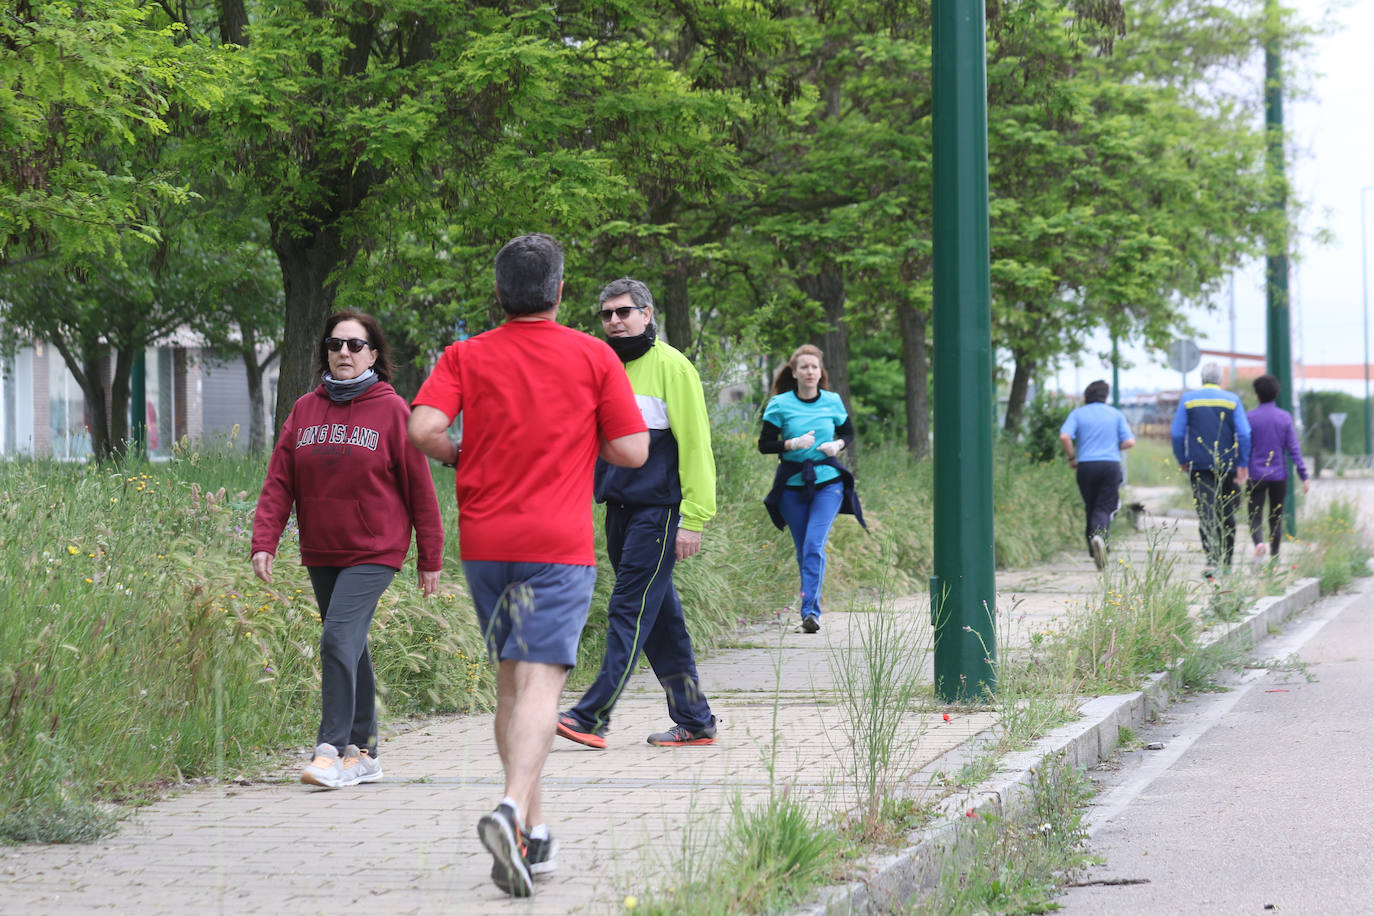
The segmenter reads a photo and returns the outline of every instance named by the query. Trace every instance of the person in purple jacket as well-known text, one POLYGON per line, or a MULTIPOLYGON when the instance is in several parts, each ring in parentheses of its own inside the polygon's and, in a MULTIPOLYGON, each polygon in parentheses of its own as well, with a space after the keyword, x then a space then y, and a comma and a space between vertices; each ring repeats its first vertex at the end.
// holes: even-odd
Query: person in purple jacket
POLYGON ((1291 415, 1274 403, 1281 389, 1275 376, 1264 374, 1255 379, 1252 383, 1260 405, 1248 413, 1252 437, 1248 499, 1249 522, 1254 549, 1254 561, 1261 562, 1269 555, 1277 557, 1281 543, 1284 500, 1287 494, 1288 478, 1287 459, 1291 459, 1301 480, 1304 494, 1309 490, 1309 476, 1303 460, 1291 415), (1268 518, 1270 540, 1268 545, 1263 540, 1262 517, 1267 497, 1269 505, 1268 518))

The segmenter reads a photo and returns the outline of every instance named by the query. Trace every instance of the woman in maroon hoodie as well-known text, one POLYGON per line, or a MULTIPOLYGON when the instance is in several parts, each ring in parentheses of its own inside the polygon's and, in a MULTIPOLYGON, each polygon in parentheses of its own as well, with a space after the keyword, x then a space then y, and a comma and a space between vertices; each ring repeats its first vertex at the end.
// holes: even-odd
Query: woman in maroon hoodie
POLYGON ((251 560, 255 575, 270 584, 277 545, 294 503, 298 521, 301 561, 308 571, 321 613, 322 714, 313 761, 302 772, 301 782, 331 788, 378 780, 383 776, 378 758, 375 688, 367 635, 379 599, 403 563, 415 529, 419 586, 426 597, 437 589, 442 562, 443 530, 428 460, 409 443, 406 430, 410 409, 389 383, 392 373, 386 342, 374 317, 347 309, 327 318, 316 356, 321 385, 296 401, 273 451, 254 518, 251 560))

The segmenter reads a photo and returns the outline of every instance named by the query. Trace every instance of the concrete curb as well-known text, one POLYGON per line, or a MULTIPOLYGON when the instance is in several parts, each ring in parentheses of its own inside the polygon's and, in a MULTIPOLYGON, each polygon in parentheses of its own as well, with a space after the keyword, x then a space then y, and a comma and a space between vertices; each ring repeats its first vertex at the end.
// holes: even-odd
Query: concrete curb
MULTIPOLYGON (((939 805, 938 824, 914 835, 915 843, 900 852, 872 860, 869 874, 861 880, 825 891, 823 902, 798 912, 800 916, 822 916, 897 911, 902 903, 937 883, 943 866, 971 842, 970 824, 983 815, 1016 816, 1030 805, 1034 771, 1048 762, 1086 770, 1113 754, 1121 727, 1140 727, 1155 713, 1170 706, 1179 675, 1172 669, 1150 675, 1143 689, 1129 694, 1102 696, 1085 700, 1079 707, 1081 718, 1048 734, 1029 749, 1008 755, 1001 760, 997 774, 969 792, 950 796, 939 805)), ((1259 598, 1245 618, 1207 630, 1200 643, 1203 647, 1221 643, 1244 651, 1264 637, 1271 627, 1279 625, 1320 597, 1318 580, 1307 577, 1290 586, 1283 595, 1259 598)), ((974 748, 988 739, 981 735, 966 743, 974 748)))

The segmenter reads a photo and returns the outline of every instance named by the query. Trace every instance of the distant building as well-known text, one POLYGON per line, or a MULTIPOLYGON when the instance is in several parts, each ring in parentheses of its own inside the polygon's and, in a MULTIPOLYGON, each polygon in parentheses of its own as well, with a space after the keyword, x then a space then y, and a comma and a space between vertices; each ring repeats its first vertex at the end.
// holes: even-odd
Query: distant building
MULTIPOLYGON (((1359 363, 1318 365, 1293 363, 1293 382, 1297 391, 1338 391, 1359 398, 1365 397, 1365 366, 1359 363)), ((1223 366, 1223 387, 1246 387, 1258 376, 1268 371, 1266 366, 1259 364, 1238 366, 1234 386, 1230 377, 1229 367, 1223 366)), ((1371 388, 1374 388, 1374 366, 1370 367, 1371 388)))
MULTIPOLYGON (((171 457, 173 443, 184 438, 198 445, 225 441, 236 424, 242 432, 232 445, 239 450, 246 448, 249 417, 246 368, 237 356, 226 359, 205 348, 191 334, 175 335, 146 351, 146 400, 143 406, 146 421, 148 454, 154 459, 171 457)), ((35 340, 0 365, 0 456, 81 461, 91 456, 90 417, 82 390, 58 351, 45 341, 35 340)), ((275 372, 264 386, 269 418, 275 393, 275 372)), ((112 377, 113 363, 107 360, 106 378, 112 377)))

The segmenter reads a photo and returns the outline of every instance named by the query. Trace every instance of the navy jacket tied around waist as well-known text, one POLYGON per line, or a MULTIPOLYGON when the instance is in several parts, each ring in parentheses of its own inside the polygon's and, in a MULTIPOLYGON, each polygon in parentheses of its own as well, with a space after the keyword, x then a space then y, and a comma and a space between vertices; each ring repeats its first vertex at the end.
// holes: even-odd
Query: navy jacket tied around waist
POLYGON ((867 527, 863 518, 860 501, 855 486, 855 480, 852 472, 833 457, 822 461, 808 460, 800 462, 780 460, 771 489, 763 501, 772 521, 780 531, 786 526, 780 507, 783 492, 786 488, 786 480, 800 471, 804 485, 802 498, 809 503, 816 490, 815 467, 820 464, 835 468, 840 474, 840 481, 843 491, 840 513, 853 515, 865 531, 867 527))

